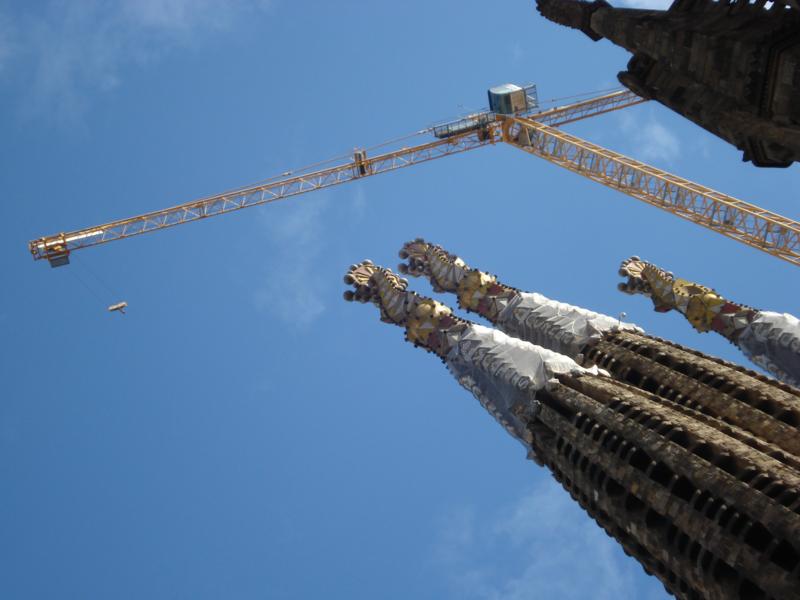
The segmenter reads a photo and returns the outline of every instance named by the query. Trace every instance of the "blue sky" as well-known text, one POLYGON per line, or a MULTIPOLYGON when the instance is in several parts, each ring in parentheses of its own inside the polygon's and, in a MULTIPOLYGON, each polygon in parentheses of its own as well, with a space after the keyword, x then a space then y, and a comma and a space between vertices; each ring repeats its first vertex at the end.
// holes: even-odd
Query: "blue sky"
MULTIPOLYGON (((0 177, 4 184, 0 265, 7 276, 0 300, 3 397, 0 407, 0 593, 3 598, 587 598, 664 598, 663 588, 612 542, 431 357, 403 342, 401 330, 379 323, 375 309, 341 301, 346 266, 366 257, 394 267, 401 244, 417 235, 438 243, 516 286, 614 315, 622 311, 647 331, 740 363, 744 358, 723 340, 695 333, 678 315, 653 313, 647 300, 616 292, 618 262, 634 253, 755 307, 798 313, 797 269, 508 147, 487 148, 288 201, 76 253, 70 267, 55 270, 31 260, 25 244, 34 237, 96 224, 218 192, 424 128, 434 122, 485 104, 485 89, 499 83, 536 81, 543 100, 612 87, 628 59, 623 51, 541 20, 530 1, 466 2, 133 0, 0 2, 0 177), (108 314, 104 307, 122 299, 131 305, 126 316, 108 314)), ((799 169, 761 170, 740 162, 740 153, 662 108, 649 104, 571 126, 576 134, 796 219, 799 169)))

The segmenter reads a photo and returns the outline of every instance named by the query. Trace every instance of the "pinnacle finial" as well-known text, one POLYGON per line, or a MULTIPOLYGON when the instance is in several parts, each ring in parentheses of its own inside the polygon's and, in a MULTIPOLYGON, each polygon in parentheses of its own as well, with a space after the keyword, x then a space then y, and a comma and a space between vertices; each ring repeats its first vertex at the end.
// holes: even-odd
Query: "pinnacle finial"
POLYGON ((399 264, 399 272, 416 277, 423 277, 428 278, 435 292, 445 292, 458 293, 461 282, 472 270, 464 261, 457 256, 448 252, 440 246, 428 242, 421 238, 405 243, 399 253, 400 258, 407 262, 399 264))
POLYGON ((603 8, 611 8, 606 0, 596 0, 592 2, 581 0, 537 0, 537 8, 540 14, 549 20, 559 24, 580 30, 593 40, 597 41, 603 37, 591 28, 591 17, 594 12, 603 8))
POLYGON ((634 295, 639 294, 649 297, 652 301, 657 312, 665 312, 676 310, 684 315, 694 328, 702 332, 713 330, 732 340, 736 339, 741 330, 747 326, 757 311, 745 305, 729 301, 711 288, 676 277, 672 273, 641 259, 637 255, 622 261, 619 272, 620 276, 627 277, 627 281, 618 283, 618 289, 625 293, 634 295))
POLYGON ((450 308, 432 299, 421 296, 407 289, 408 282, 390 270, 376 265, 369 261, 363 261, 350 267, 344 278, 345 285, 354 287, 344 293, 344 300, 375 304, 380 310, 382 321, 404 327, 406 331, 406 339, 416 346, 420 346, 444 358, 450 349, 452 332, 463 329, 467 323, 453 315, 450 308))
POLYGON ((619 291, 627 294, 634 295, 640 294, 650 297, 652 290, 648 281, 643 274, 646 267, 649 263, 642 261, 640 257, 635 255, 621 262, 619 272, 619 276, 627 278, 627 281, 621 282, 617 285, 619 291))

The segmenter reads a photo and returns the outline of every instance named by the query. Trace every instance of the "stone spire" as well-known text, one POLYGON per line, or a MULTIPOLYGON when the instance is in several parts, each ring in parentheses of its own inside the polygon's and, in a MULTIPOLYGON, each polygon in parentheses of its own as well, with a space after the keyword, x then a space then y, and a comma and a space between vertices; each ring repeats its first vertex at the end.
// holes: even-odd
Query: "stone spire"
MULTIPOLYGON (((595 368, 581 367, 569 358, 506 334, 456 317, 446 306, 408 291, 406 282, 392 272, 368 262, 352 266, 344 281, 355 288, 344 297, 378 306, 382 320, 405 328, 407 339, 439 356, 454 376, 516 438, 521 441, 537 464, 544 465, 591 517, 651 574, 659 578, 669 592, 682 599, 797 598, 800 588, 800 446, 796 442, 791 453, 702 409, 717 392, 715 380, 685 390, 685 395, 654 388, 649 379, 638 377, 627 380, 617 370, 612 378, 595 368)), ((749 393, 760 393, 762 402, 779 402, 782 389, 752 378, 752 388, 724 399, 732 415, 750 405, 749 393)), ((637 367, 638 354, 632 343, 646 337, 630 331, 605 334, 632 336, 623 347, 629 354, 612 359, 629 372, 637 367)), ((470 278, 461 265, 453 261, 449 276, 435 279, 441 290, 470 278)), ((736 367, 716 362, 721 378, 737 376, 736 367)), ((671 357, 655 356, 669 379, 671 357)), ((605 338, 588 342, 594 349, 603 345, 605 338)), ((798 439, 797 422, 792 427, 794 439, 798 439)), ((702 355, 693 355, 694 362, 702 363, 702 355)), ((415 257, 412 271, 421 271, 415 257)))
POLYGON ((407 289, 407 282, 388 269, 376 266, 370 260, 352 266, 345 276, 345 283, 355 288, 344 293, 345 300, 374 304, 379 308, 382 321, 404 327, 407 341, 438 356, 445 364, 460 384, 471 392, 483 406, 512 436, 521 441, 531 453, 532 437, 517 413, 532 402, 536 391, 542 388, 556 375, 566 373, 598 372, 596 368, 588 370, 581 367, 570 358, 454 316, 448 307, 432 299, 423 297, 407 289))
POLYGON ((800 320, 790 314, 763 311, 728 300, 710 288, 678 278, 658 267, 637 257, 624 260, 620 268, 620 275, 628 279, 619 285, 619 290, 629 294, 640 294, 651 298, 657 313, 675 310, 683 315, 695 329, 701 332, 713 331, 723 336, 740 349, 753 362, 786 383, 800 388, 800 320))
POLYGON ((583 350, 590 342, 597 341, 608 331, 642 331, 636 326, 586 309, 550 299, 539 293, 524 292, 499 281, 494 275, 470 267, 460 258, 435 245, 418 238, 405 244, 400 252, 400 257, 408 261, 399 267, 400 271, 416 277, 428 277, 435 291, 444 291, 456 294, 459 306, 468 311, 478 313, 508 334, 578 359, 583 350))
POLYGON ((407 260, 399 268, 410 275, 428 277, 435 289, 455 293, 462 308, 478 313, 507 334, 567 355, 585 367, 598 366, 606 370, 616 379, 634 385, 710 417, 733 426, 730 434, 753 444, 767 443, 771 449, 764 451, 800 456, 800 391, 674 343, 647 335, 638 327, 589 310, 552 300, 534 292, 523 292, 499 281, 495 276, 468 266, 464 260, 438 246, 418 239, 404 245, 399 255, 407 260))
POLYGON ((620 82, 642 97, 658 101, 742 150, 745 158, 758 166, 784 167, 800 159, 800 90, 797 79, 800 68, 800 11, 795 0, 774 3, 768 8, 762 0, 753 3, 747 0, 675 0, 668 11, 613 8, 602 0, 587 2, 579 0, 537 0, 537 6, 541 14, 554 22, 581 30, 593 40, 605 39, 633 53, 627 69, 618 74, 620 82))

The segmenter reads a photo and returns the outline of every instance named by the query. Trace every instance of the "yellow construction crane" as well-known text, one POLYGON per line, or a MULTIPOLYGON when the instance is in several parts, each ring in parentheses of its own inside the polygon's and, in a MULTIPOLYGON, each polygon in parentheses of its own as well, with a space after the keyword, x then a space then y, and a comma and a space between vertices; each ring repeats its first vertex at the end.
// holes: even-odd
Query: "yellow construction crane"
POLYGON ((280 178, 137 216, 70 232, 47 236, 28 242, 34 259, 47 259, 53 267, 68 264, 70 253, 76 250, 146 233, 252 206, 256 206, 489 145, 504 142, 645 202, 789 262, 800 266, 800 223, 593 144, 557 129, 562 125, 644 102, 642 98, 628 91, 619 91, 560 107, 539 112, 535 86, 505 85, 489 89, 490 109, 419 132, 434 134, 434 141, 370 156, 363 150, 356 150, 350 160, 331 167, 295 175, 287 172, 280 178))

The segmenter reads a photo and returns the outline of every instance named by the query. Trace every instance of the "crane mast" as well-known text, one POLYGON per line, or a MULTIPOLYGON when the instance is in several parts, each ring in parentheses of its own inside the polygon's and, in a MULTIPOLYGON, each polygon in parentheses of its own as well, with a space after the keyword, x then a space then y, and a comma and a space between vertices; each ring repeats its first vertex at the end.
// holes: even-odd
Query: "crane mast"
POLYGON ((328 168, 242 188, 160 210, 75 231, 42 237, 28 243, 34 259, 47 259, 53 267, 67 264, 72 251, 171 227, 252 206, 256 206, 501 142, 509 144, 688 220, 794 264, 800 265, 800 223, 660 170, 565 133, 556 127, 646 101, 627 90, 613 93, 532 114, 518 111, 506 113, 484 112, 429 130, 437 137, 434 141, 390 151, 370 157, 364 150, 355 150, 352 160, 328 168))

